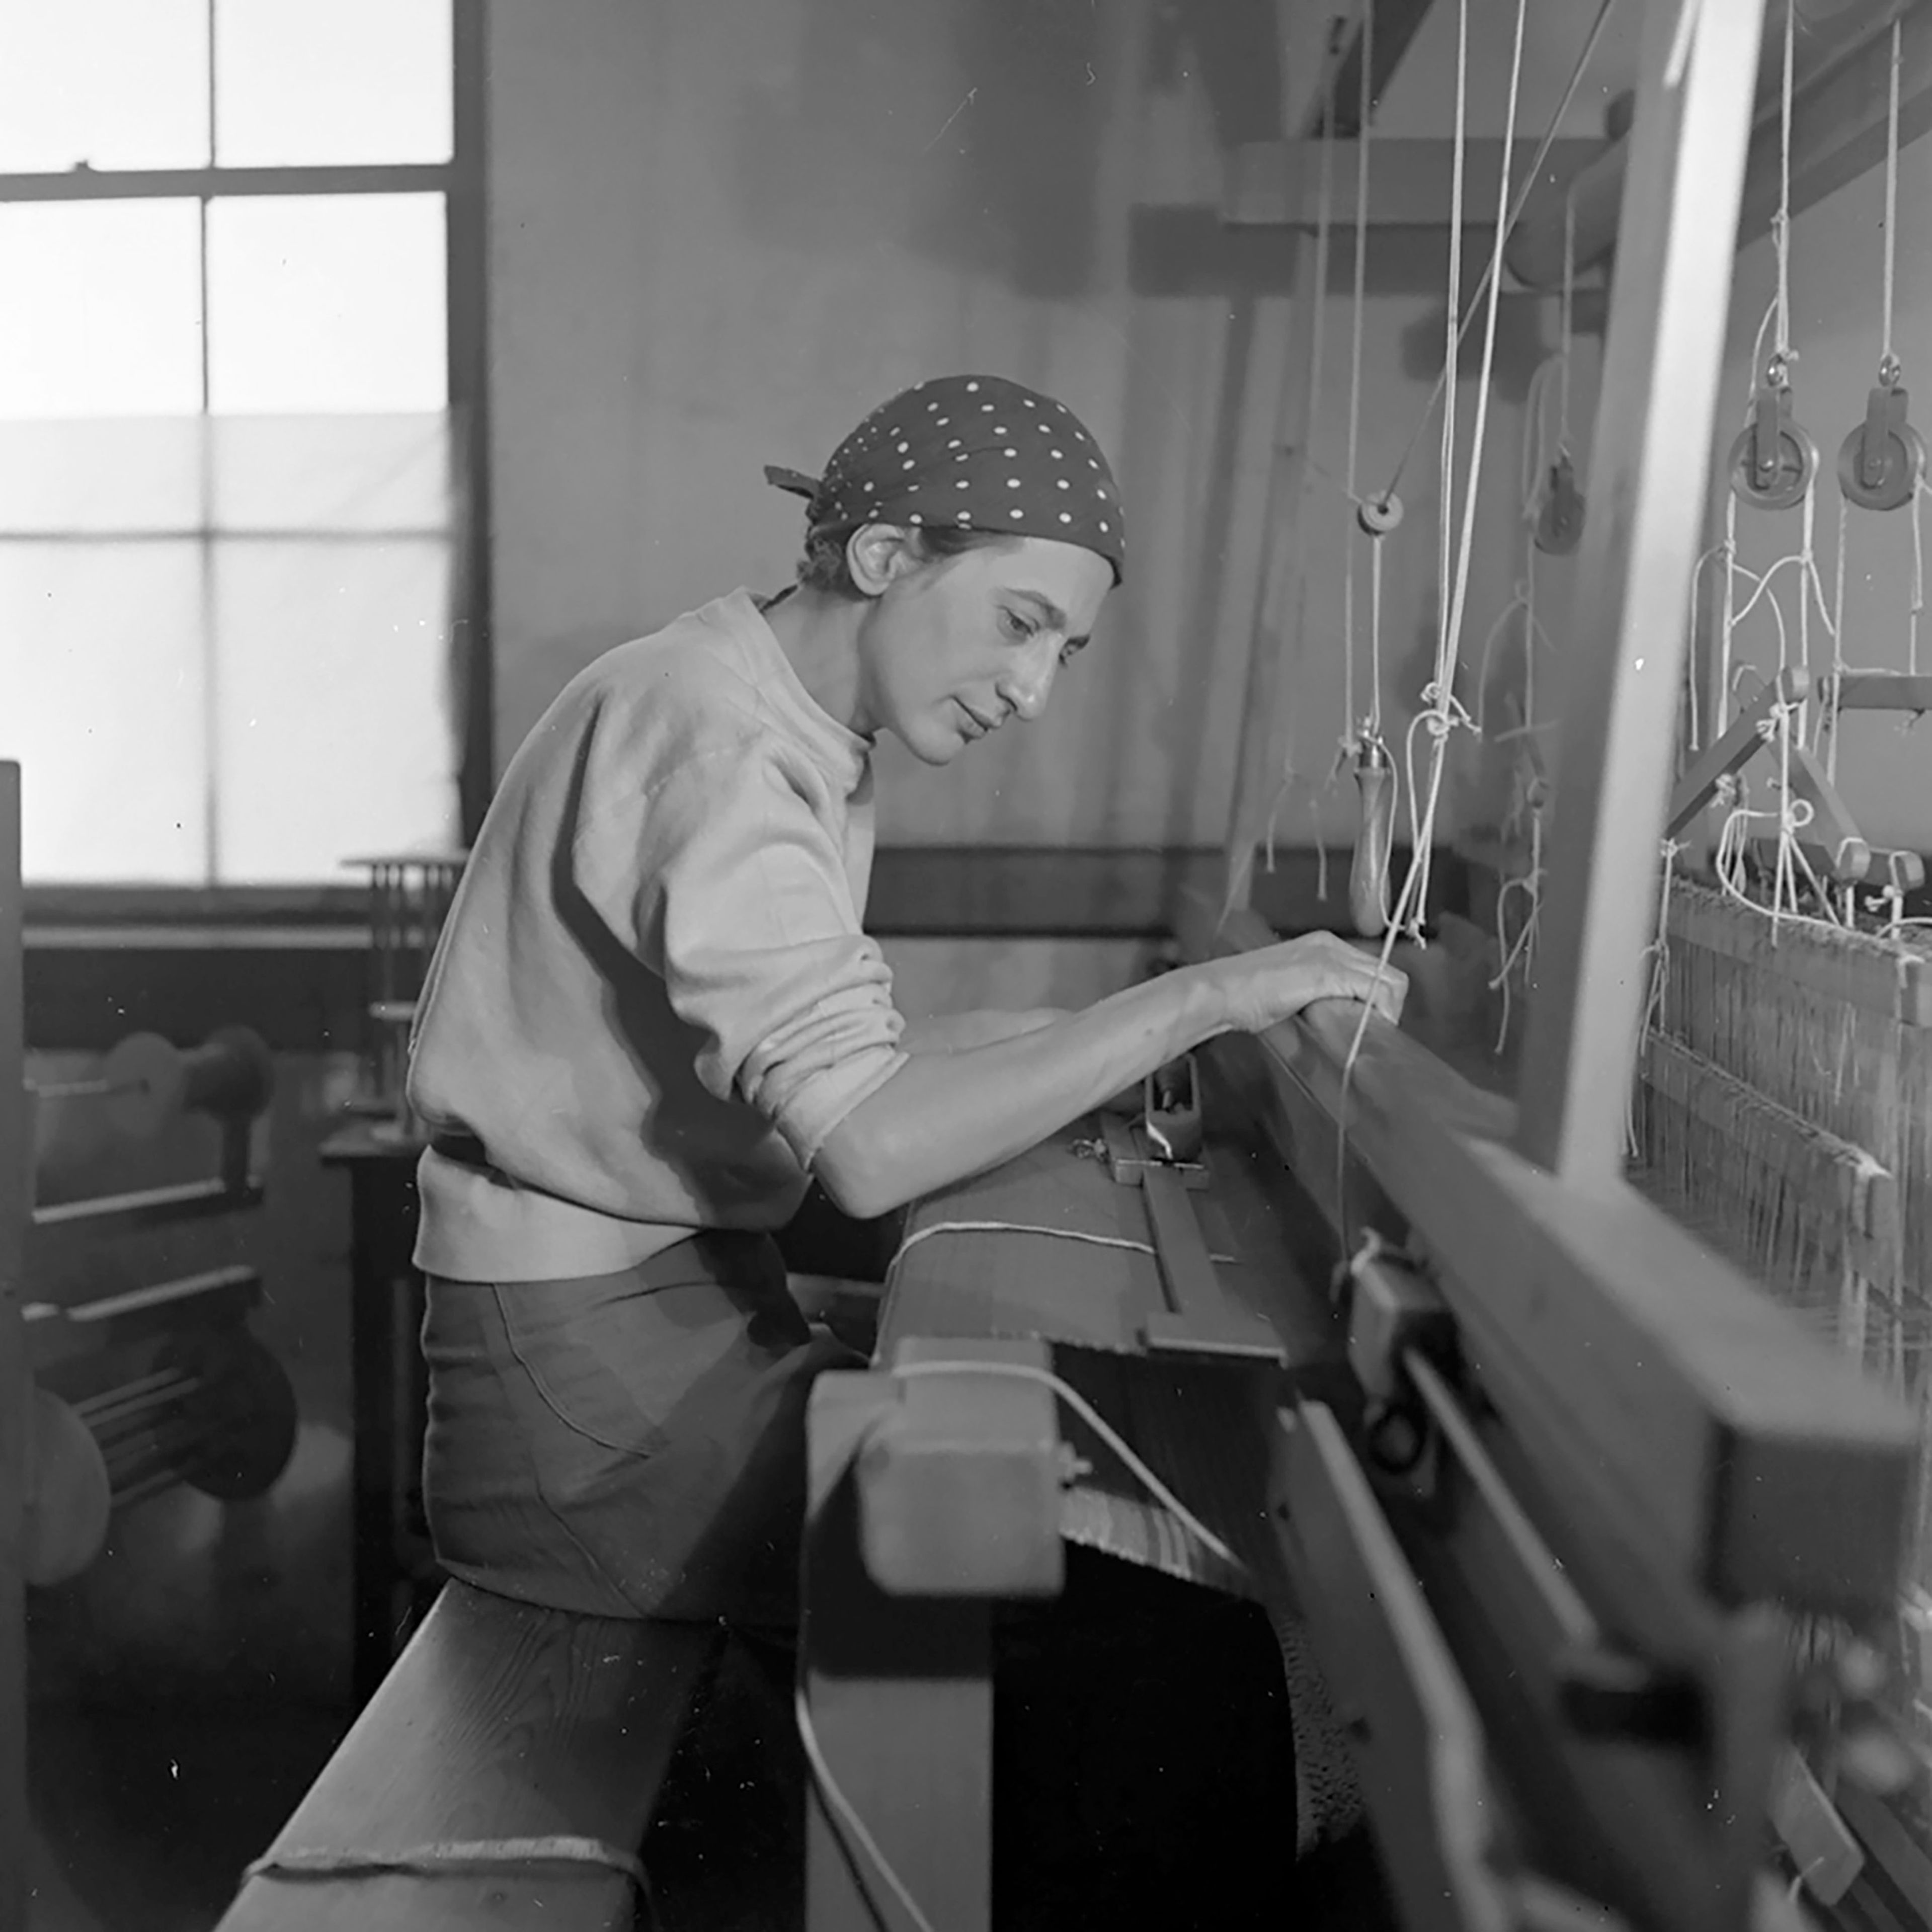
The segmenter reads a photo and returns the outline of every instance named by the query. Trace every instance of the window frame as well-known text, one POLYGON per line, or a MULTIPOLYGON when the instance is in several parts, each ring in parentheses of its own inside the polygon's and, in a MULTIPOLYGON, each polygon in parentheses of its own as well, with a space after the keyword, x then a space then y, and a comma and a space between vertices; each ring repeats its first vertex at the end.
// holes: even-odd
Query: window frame
MULTIPOLYGON (((458 560, 450 624, 450 674, 458 732, 459 830, 464 845, 474 838, 494 785, 494 688, 490 609, 484 0, 452 0, 453 112, 451 158, 446 162, 146 170, 76 168, 62 172, 0 173, 0 202, 364 194, 435 192, 444 196, 448 404, 461 488, 452 537, 458 560)), ((344 884, 308 886, 26 884, 22 897, 28 933, 67 939, 140 932, 227 931, 266 925, 298 931, 356 922, 365 916, 366 890, 345 867, 344 884)))

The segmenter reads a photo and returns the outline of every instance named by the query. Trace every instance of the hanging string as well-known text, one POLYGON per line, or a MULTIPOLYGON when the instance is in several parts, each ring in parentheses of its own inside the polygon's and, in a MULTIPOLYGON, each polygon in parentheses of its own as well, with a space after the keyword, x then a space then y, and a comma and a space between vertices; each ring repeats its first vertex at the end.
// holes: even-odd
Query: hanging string
MULTIPOLYGON (((1545 360, 1532 375, 1526 411, 1520 479, 1525 554, 1524 575, 1486 640, 1478 670, 1479 732, 1489 737, 1486 719, 1489 658, 1493 645, 1516 610, 1523 613, 1523 675, 1520 721, 1510 732, 1494 734, 1492 742, 1520 742, 1512 765, 1510 805, 1502 828, 1504 842, 1526 836, 1529 850, 1523 871, 1504 878, 1498 891, 1495 916, 1498 966, 1486 984, 1502 997, 1495 1051, 1500 1054, 1507 1047, 1513 1016, 1514 982, 1520 970, 1526 980, 1533 965, 1540 923, 1545 800, 1535 748, 1540 724, 1536 707, 1536 656, 1538 646, 1550 646, 1537 610, 1538 530, 1551 458, 1546 433, 1546 399, 1554 374, 1559 386, 1567 383, 1569 335, 1566 322, 1559 353, 1545 360), (1512 938, 1508 919, 1516 898, 1524 901, 1522 921, 1512 938)), ((1567 404, 1559 420, 1558 451, 1566 454, 1567 404)), ((1570 282, 1569 230, 1566 225, 1565 284, 1570 282)))
POLYGON ((1915 490, 1912 516, 1913 545, 1913 572, 1912 601, 1908 622, 1907 674, 1917 676, 1919 668, 1919 644, 1921 619, 1924 606, 1924 542, 1922 506, 1928 490, 1922 481, 1915 490))
POLYGON ((1570 455, 1570 425, 1571 364, 1574 336, 1575 213, 1574 184, 1565 196, 1563 275, 1560 310, 1560 396, 1558 447, 1560 455, 1570 455))
MULTIPOLYGON (((1281 506, 1285 514, 1276 514, 1282 466, 1280 458, 1287 446, 1292 383, 1284 381, 1278 410, 1270 467, 1268 532, 1269 556, 1264 562, 1264 602, 1273 596, 1276 576, 1274 555, 1276 532, 1283 523, 1295 526, 1306 509, 1306 478, 1323 474, 1312 458, 1312 444, 1319 410, 1325 348, 1325 302, 1332 212, 1332 140, 1327 117, 1320 140, 1321 161, 1308 376, 1294 500, 1281 506)), ((1258 830, 1268 869, 1274 868, 1275 828, 1281 811, 1298 781, 1292 734, 1282 749, 1282 769, 1258 830)), ((1230 868, 1220 916, 1223 921, 1249 895, 1257 840, 1237 824, 1233 833, 1240 848, 1230 868)), ((1287 622, 1288 652, 1298 655, 1304 637, 1306 589, 1305 571, 1287 622)), ((1330 92, 1339 64, 1339 50, 1331 45, 1325 72, 1330 92)), ((1264 648, 1264 622, 1257 626, 1256 650, 1264 648)), ((1325 875, 1325 849, 1320 848, 1325 875)))
MULTIPOLYGON (((1486 284, 1488 292, 1484 344, 1469 463, 1452 583, 1447 568, 1454 478, 1454 391, 1460 334, 1451 292, 1445 362, 1443 450, 1443 547, 1448 606, 1439 632, 1433 679, 1422 695, 1427 708, 1411 723, 1406 760, 1411 770, 1410 805, 1414 843, 1408 875, 1391 924, 1402 924, 1405 907, 1412 937, 1419 938, 1428 897, 1435 819, 1452 730, 1474 725, 1455 693, 1492 378, 1500 297, 1502 257, 1508 234, 1508 182, 1505 176, 1486 284), (1426 730, 1431 740, 1428 800, 1420 816, 1415 812, 1412 755, 1418 732, 1426 730)), ((1459 32, 1456 166, 1451 196, 1451 221, 1460 224, 1466 118, 1466 18, 1459 32)), ((1516 128, 1528 0, 1519 0, 1502 152, 1510 153, 1516 128)), ((1460 286, 1460 227, 1452 229, 1449 281, 1452 292, 1460 286)))
MULTIPOLYGON (((1357 133, 1356 217, 1352 280, 1351 364, 1348 416, 1346 493, 1352 502, 1359 493, 1360 423, 1365 318, 1375 0, 1366 0, 1360 32, 1360 74, 1357 133)), ((1365 537, 1358 520, 1351 518, 1346 534, 1344 585, 1345 692, 1342 742, 1345 751, 1353 748, 1356 722, 1356 563, 1359 544, 1365 537)), ((1377 539, 1368 538, 1372 549, 1379 548, 1377 539)))
MULTIPOLYGON (((1670 911, 1676 862, 1684 848, 1668 838, 1662 842, 1661 878, 1654 938, 1645 950, 1651 966, 1644 1012, 1638 1031, 1640 1049, 1653 1033, 1663 1030, 1668 984, 1670 955, 1670 911)), ((1625 1093, 1624 1143, 1627 1157, 1634 1162, 1641 1158, 1642 1148, 1636 1118, 1637 1081, 1631 1081, 1625 1093)))
POLYGON ((1887 153, 1885 179, 1882 370, 1895 368, 1894 345, 1896 224, 1898 168, 1900 74, 1902 60, 1902 20, 1894 19, 1892 27, 1888 84, 1887 153))
MULTIPOLYGON (((1610 20, 1616 0, 1600 0, 1598 11, 1564 91, 1513 202, 1508 204, 1498 228, 1496 247, 1455 335, 1458 346, 1481 308, 1492 281, 1500 274, 1504 247, 1541 176, 1544 166, 1610 20)), ((1450 374, 1446 364, 1424 404, 1382 497, 1396 495, 1437 404, 1443 400, 1450 374)), ((1460 298, 1460 288, 1452 282, 1450 298, 1452 310, 1460 298)))
MULTIPOLYGON (((1313 268, 1308 386, 1302 430, 1304 470, 1311 469, 1324 388, 1328 313, 1327 298, 1332 244, 1334 188, 1334 116, 1325 115, 1318 140, 1319 163, 1317 224, 1313 268)), ((1282 770, 1270 806, 1264 832, 1264 863, 1270 874, 1274 868, 1276 830, 1280 814, 1300 780, 1291 726, 1282 752, 1282 770)), ((1290 632, 1298 652, 1305 636, 1310 572, 1299 572, 1290 632)), ((1306 513, 1306 490, 1296 513, 1306 513)), ((1319 881, 1325 898, 1325 877, 1319 881)), ((1325 875, 1325 842, 1322 847, 1325 875)))
POLYGON ((1780 202, 1772 224, 1777 268, 1777 323, 1776 352, 1779 369, 1784 370, 1793 359, 1790 330, 1790 238, 1791 221, 1790 180, 1796 0, 1786 0, 1781 100, 1780 171, 1780 202))
POLYGON ((1841 494, 1839 502, 1832 614, 1832 674, 1831 692, 1827 704, 1822 706, 1816 729, 1822 740, 1828 777, 1836 784, 1841 691, 1846 668, 1844 646, 1844 614, 1846 576, 1846 554, 1849 532, 1849 502, 1841 494))
MULTIPOLYGON (((1445 613, 1438 648, 1436 678, 1424 696, 1435 707, 1419 715, 1409 731, 1412 747, 1418 727, 1432 722, 1437 747, 1429 791, 1404 884, 1389 920, 1378 959, 1378 977, 1385 974, 1406 925, 1420 929, 1421 909, 1426 904, 1427 860, 1439 798, 1444 745, 1454 711, 1460 711, 1453 690, 1461 619, 1459 602, 1445 613)), ((1448 279, 1450 320, 1444 370, 1437 386, 1454 396, 1461 333, 1454 321, 1460 278, 1467 123, 1468 0, 1458 0, 1454 152, 1450 196, 1451 240, 1448 279)), ((1490 292, 1481 374, 1472 440, 1458 582, 1465 590, 1473 531, 1473 504, 1480 478, 1495 348, 1502 256, 1510 223, 1499 218, 1486 281, 1490 292)), ((1348 1214, 1346 1120, 1353 1076, 1374 1007, 1365 1000, 1342 1070, 1336 1113, 1336 1196, 1345 1222, 1348 1214)), ((1518 0, 1502 152, 1508 154, 1514 137, 1528 0, 1518 0)), ((1445 424, 1445 475, 1453 482, 1453 438, 1445 424)), ((1445 493, 1442 514, 1446 526, 1453 506, 1445 493)), ((1508 181, 1504 170, 1501 194, 1507 199, 1508 181)), ((1349 1230, 1344 1226, 1342 1246, 1350 1246, 1349 1230)))

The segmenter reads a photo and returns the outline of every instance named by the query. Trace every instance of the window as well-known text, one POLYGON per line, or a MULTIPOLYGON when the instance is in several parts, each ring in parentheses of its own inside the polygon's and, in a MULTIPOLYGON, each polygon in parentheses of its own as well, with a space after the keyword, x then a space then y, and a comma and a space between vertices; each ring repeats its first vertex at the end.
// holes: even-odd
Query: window
POLYGON ((458 634, 482 646, 470 487, 481 344, 453 326, 449 263, 474 262, 475 157, 457 154, 456 30, 448 0, 0 0, 0 754, 23 765, 24 863, 29 882, 208 886, 343 883, 343 861, 363 851, 449 848, 460 838, 459 784, 479 749, 465 742, 458 634))

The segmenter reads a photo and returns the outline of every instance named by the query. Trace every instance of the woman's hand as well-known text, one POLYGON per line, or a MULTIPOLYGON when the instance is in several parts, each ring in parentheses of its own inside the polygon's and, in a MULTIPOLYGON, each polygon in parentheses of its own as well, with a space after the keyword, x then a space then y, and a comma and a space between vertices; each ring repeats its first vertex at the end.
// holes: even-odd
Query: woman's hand
POLYGON ((1407 976, 1394 965, 1379 966, 1379 950, 1366 950, 1324 931, 1216 960, 1210 967, 1224 1000, 1229 1029, 1257 1034, 1288 1018, 1316 1000, 1334 998, 1365 1001, 1392 1024, 1399 1021, 1407 988, 1407 976))

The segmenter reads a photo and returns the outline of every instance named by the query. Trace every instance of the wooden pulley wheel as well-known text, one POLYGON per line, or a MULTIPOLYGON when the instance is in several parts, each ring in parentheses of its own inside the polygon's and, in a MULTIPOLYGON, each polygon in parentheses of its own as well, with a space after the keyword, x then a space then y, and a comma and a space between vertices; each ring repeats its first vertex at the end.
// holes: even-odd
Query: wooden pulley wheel
POLYGON ((1547 554, 1562 556, 1573 554, 1580 544, 1584 527, 1585 500, 1577 485, 1570 458, 1564 454, 1552 464, 1533 533, 1537 548, 1547 554))
POLYGON ((105 1544, 112 1505, 109 1473, 99 1444, 75 1408, 36 1385, 28 1409, 21 1533, 22 1569, 26 1583, 37 1588, 52 1587, 76 1576, 91 1565, 105 1544))
POLYGON ((1882 382, 1869 393, 1865 420, 1848 434, 1840 448, 1838 472, 1845 500, 1866 509, 1888 512, 1912 502, 1926 469, 1926 446, 1919 433, 1906 421, 1907 392, 1897 384, 1882 382))
POLYGON ((1364 500, 1358 504, 1357 520, 1365 534, 1378 537, 1388 534, 1400 526, 1404 511, 1400 500, 1390 493, 1376 498, 1364 500))
POLYGON ((1791 418, 1789 388, 1780 386, 1761 388, 1754 402, 1752 423, 1738 436, 1730 454, 1732 489, 1740 500, 1759 508, 1774 511, 1787 510, 1802 503, 1816 478, 1820 457, 1814 442, 1791 418))
POLYGON ((244 1331, 203 1331, 177 1335, 162 1350, 156 1366, 196 1378, 202 1384, 182 1405, 183 1418, 205 1431, 182 1469, 182 1480, 217 1500, 234 1502, 260 1496, 271 1488, 287 1466, 296 1439, 298 1411, 292 1385, 276 1358, 244 1331))

